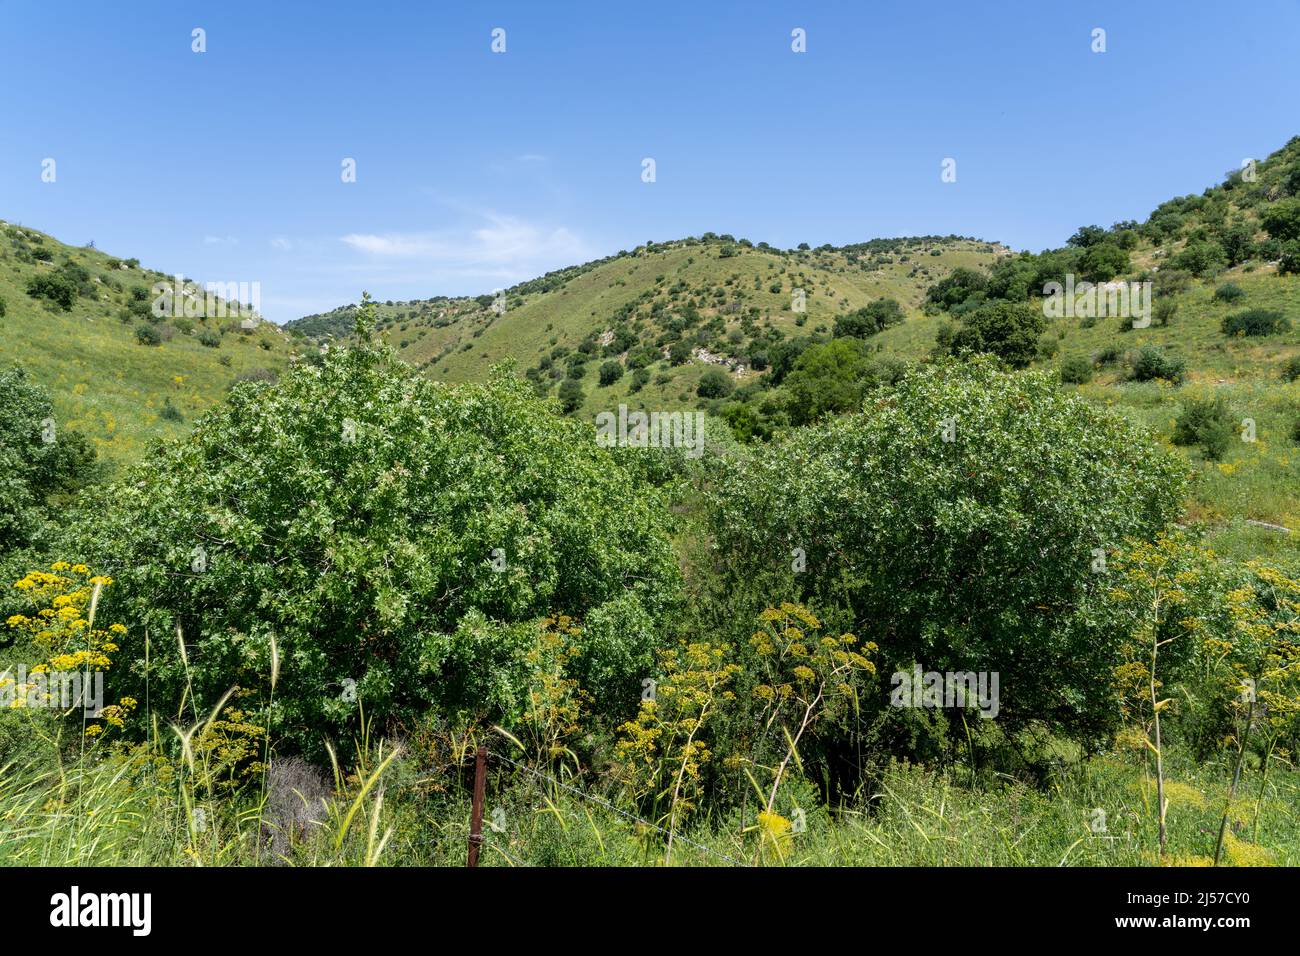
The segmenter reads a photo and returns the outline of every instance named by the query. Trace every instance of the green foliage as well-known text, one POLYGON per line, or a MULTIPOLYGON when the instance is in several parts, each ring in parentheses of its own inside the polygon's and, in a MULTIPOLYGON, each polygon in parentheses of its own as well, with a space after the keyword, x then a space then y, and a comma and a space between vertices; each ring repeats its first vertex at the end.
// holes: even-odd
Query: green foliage
POLYGON ((833 335, 837 338, 848 336, 862 338, 871 336, 903 321, 904 315, 901 307, 895 299, 884 298, 877 300, 858 310, 835 318, 833 335))
POLYGON ((1092 281, 1105 282, 1128 271, 1129 265, 1129 257, 1127 252, 1110 242, 1100 242, 1088 246, 1080 260, 1080 267, 1084 275, 1092 281))
POLYGON ((1284 242, 1300 239, 1300 198, 1288 198, 1269 204, 1261 213, 1260 219, 1264 228, 1272 238, 1284 242))
POLYGON ((989 284, 987 276, 979 271, 963 267, 959 267, 946 277, 931 286, 927 293, 927 301, 942 309, 949 310, 962 303, 972 296, 985 292, 989 284))
POLYGON ((1185 400, 1182 410, 1176 419, 1172 440, 1175 445, 1200 447, 1206 458, 1217 461, 1223 457, 1235 435, 1236 422, 1221 394, 1210 398, 1191 397, 1185 400))
POLYGON ((1215 275, 1227 266, 1228 258, 1223 248, 1218 242, 1211 240, 1190 241, 1186 247, 1171 260, 1171 265, 1178 269, 1185 270, 1198 277, 1206 278, 1215 275))
MULTIPOLYGON (((651 654, 660 617, 674 599, 677 571, 651 487, 643 486, 594 442, 589 426, 557 419, 518 381, 502 373, 489 385, 438 386, 369 345, 331 352, 320 366, 296 365, 277 384, 237 385, 226 408, 200 421, 188 440, 161 449, 82 513, 69 546, 96 566, 117 568, 114 604, 136 633, 154 635, 148 679, 156 709, 175 712, 188 693, 198 711, 211 706, 232 684, 257 691, 277 737, 318 753, 322 739, 355 729, 359 705, 382 726, 461 711, 508 723, 522 711, 534 620, 559 607, 583 617, 585 625, 575 675, 608 711, 631 710, 651 654), (272 703, 273 654, 280 670, 272 703), (344 691, 355 680, 355 700, 344 691)), ((143 700, 144 646, 136 642, 126 690, 143 700)))
POLYGON ((1038 340, 1046 325, 1041 310, 1031 305, 998 301, 980 307, 962 317, 960 326, 947 340, 938 342, 940 350, 954 356, 970 353, 988 353, 994 355, 1013 368, 1026 368, 1037 354, 1038 340))
POLYGON ((1290 329, 1291 323, 1280 311, 1258 308, 1235 313, 1225 317, 1220 328, 1225 335, 1234 336, 1258 336, 1276 334, 1290 329))
POLYGON ((1237 283, 1228 282, 1216 288, 1214 295, 1215 300, 1229 303, 1233 303, 1244 297, 1245 292, 1237 283))
POLYGON ((585 400, 585 393, 579 381, 567 377, 561 384, 557 392, 562 411, 566 414, 570 414, 580 408, 585 400))
POLYGON ((611 385, 618 381, 623 375, 624 370, 622 364, 616 360, 610 360, 601 364, 599 371, 599 383, 603 388, 611 385))
POLYGON ((808 347, 795 361, 792 370, 784 380, 785 404, 791 423, 801 425, 816 421, 829 414, 857 410, 867 389, 875 383, 876 370, 869 347, 859 338, 842 338, 808 347))
POLYGON ((1182 383, 1186 374, 1186 361, 1157 346, 1148 345, 1141 348, 1133 362, 1132 377, 1135 381, 1165 380, 1177 385, 1182 383))
POLYGON ((55 512, 95 477, 95 450, 77 431, 59 428, 53 417, 53 409, 47 392, 31 380, 21 365, 0 371, 0 557, 38 542, 48 535, 50 521, 61 517, 55 512))
POLYGON ((815 606, 846 606, 893 666, 1001 671, 1002 686, 1017 689, 1003 700, 1003 714, 1012 724, 1034 717, 1079 731, 1109 727, 1114 711, 1105 686, 1120 635, 1097 628, 1092 607, 1103 581, 1093 569, 1095 553, 1129 537, 1148 538, 1166 527, 1178 515, 1185 482, 1180 465, 1122 417, 1058 388, 1054 375, 1000 373, 986 361, 920 368, 873 395, 863 412, 779 437, 750 459, 726 464, 714 493, 711 526, 718 554, 730 556, 727 583, 737 590, 764 579, 815 606), (782 570, 792 547, 806 554, 806 571, 786 576, 782 570))
POLYGON ((697 394, 702 398, 711 399, 727 397, 734 389, 734 380, 724 371, 717 368, 710 368, 704 372, 699 381, 697 388, 697 394))
POLYGON ((78 293, 77 284, 64 273, 58 271, 34 275, 28 282, 26 289, 28 295, 34 298, 43 298, 57 305, 65 311, 70 311, 78 293))
POLYGON ((141 325, 136 327, 135 332, 136 339, 139 344, 147 346, 157 346, 161 344, 162 337, 158 330, 153 326, 149 325, 141 325))
POLYGON ((1085 384, 1092 379, 1094 372, 1094 367, 1091 360, 1083 356, 1072 356, 1062 361, 1059 370, 1059 376, 1062 383, 1071 384, 1085 384))

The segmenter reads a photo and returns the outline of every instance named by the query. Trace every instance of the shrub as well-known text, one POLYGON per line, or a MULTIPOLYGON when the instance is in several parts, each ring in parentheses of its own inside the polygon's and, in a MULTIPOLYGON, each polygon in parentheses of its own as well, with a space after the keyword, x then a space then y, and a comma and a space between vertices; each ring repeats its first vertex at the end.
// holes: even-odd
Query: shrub
POLYGON ((1085 357, 1079 356, 1072 356, 1062 362, 1059 369, 1059 377, 1062 382, 1068 384, 1083 384, 1090 381, 1094 373, 1093 363, 1085 357))
POLYGON ((1171 264, 1177 268, 1185 270, 1198 277, 1206 278, 1215 274, 1227 266, 1227 256, 1223 248, 1218 242, 1210 240, 1190 241, 1185 248, 1173 258, 1171 264))
POLYGON ((219 348, 221 345, 221 335, 214 330, 204 329, 199 332, 197 339, 201 345, 210 348, 219 348))
POLYGON ((1256 336, 1273 334, 1291 329, 1291 323, 1279 311, 1263 309, 1252 309, 1226 316, 1221 325, 1222 333, 1231 336, 1256 336))
POLYGON ((181 413, 172 402, 170 397, 165 397, 163 405, 159 412, 159 416, 162 420, 174 422, 179 422, 183 421, 183 417, 181 413))
POLYGON ((927 293, 927 302, 946 310, 950 310, 972 296, 984 293, 988 286, 988 278, 983 272, 959 266, 948 276, 931 286, 927 293))
MULTIPOLYGON (((117 570, 113 604, 140 633, 181 634, 186 659, 175 641, 153 641, 149 678, 155 708, 174 713, 185 695, 204 713, 234 684, 251 694, 245 709, 268 711, 273 660, 280 662, 270 722, 274 736, 319 756, 323 739, 357 732, 358 706, 386 732, 433 714, 515 722, 526 706, 537 621, 558 607, 582 618, 573 673, 601 713, 633 713, 664 613, 677 592, 677 566, 659 516, 657 491, 641 484, 592 438, 591 426, 554 417, 524 383, 498 368, 490 384, 442 387, 368 344, 367 302, 358 311, 362 346, 332 351, 319 366, 293 365, 275 386, 236 386, 226 406, 200 420, 187 440, 162 448, 70 522, 71 548, 117 570), (343 692, 347 680, 355 681, 355 700, 343 692)), ((116 690, 143 699, 143 642, 125 648, 138 662, 118 673, 116 690)))
MULTIPOLYGON (((1161 298, 1154 304, 1153 315, 1156 324, 1163 327, 1169 325, 1178 311, 1179 305, 1176 300, 1168 298, 1161 298)), ((1132 327, 1131 322, 1125 322, 1123 327, 1127 330, 1132 327)))
POLYGON ((1215 290, 1214 297, 1217 301, 1232 303, 1237 301, 1245 295, 1245 291, 1235 283, 1229 282, 1220 286, 1215 290))
POLYGON ((1293 382, 1300 378, 1300 355, 1293 356, 1284 363, 1281 369, 1281 375, 1283 379, 1288 382, 1293 382))
POLYGON ((980 307, 962 317, 961 324, 946 343, 940 343, 940 349, 956 357, 964 353, 988 353, 994 355, 1013 368, 1026 368, 1037 354, 1039 337, 1045 328, 1045 319, 1040 309, 1028 304, 997 301, 980 307))
POLYGON ((1159 379, 1178 385, 1184 381, 1186 370, 1186 363, 1184 359, 1170 354, 1160 347, 1154 346, 1144 346, 1135 358, 1132 369, 1132 378, 1136 381, 1149 381, 1159 379))
POLYGON ((1235 432, 1235 421, 1222 396, 1217 395, 1212 398, 1189 398, 1184 402, 1182 410, 1176 419, 1171 442, 1180 446, 1199 446, 1207 459, 1218 460, 1223 457, 1235 432))
POLYGON ((141 325, 136 327, 135 332, 136 339, 139 344, 149 346, 157 346, 162 342, 162 337, 158 329, 151 325, 141 325))
POLYGON ((52 402, 46 390, 31 380, 20 365, 0 371, 0 486, 0 558, 40 540, 48 529, 46 521, 54 516, 54 509, 82 487, 94 473, 96 454, 92 445, 78 432, 57 427, 54 423, 52 402))
POLYGON ((1261 215, 1261 222, 1270 237, 1283 243, 1300 238, 1300 198, 1290 198, 1277 201, 1266 206, 1261 215))
POLYGON ((721 369, 715 368, 710 368, 702 376, 697 386, 697 395, 702 398, 710 399, 726 397, 734 390, 734 383, 729 375, 721 369))
POLYGON ((1292 240, 1283 245, 1280 255, 1278 268, 1279 274, 1300 274, 1300 240, 1292 240))
POLYGON ((847 336, 865 338, 875 334, 903 321, 904 315, 901 307, 895 299, 882 298, 852 313, 836 317, 834 323, 833 336, 838 338, 847 336))
POLYGON ((585 393, 579 381, 567 377, 561 384, 557 392, 557 396, 560 402, 562 411, 567 415, 579 409, 585 400, 585 393))
POLYGON ((1109 583, 1092 569, 1096 550, 1133 538, 1146 539, 1167 527, 1181 509, 1185 468, 1122 416, 1059 388, 1054 375, 1002 373, 987 360, 921 367, 870 396, 863 411, 779 436, 748 459, 724 461, 709 513, 717 554, 729 556, 720 590, 749 593, 777 588, 821 609, 846 608, 846 619, 865 622, 886 660, 883 675, 919 662, 928 670, 998 670, 1003 686, 1017 689, 1003 698, 1001 716, 1012 726, 1036 718, 1081 732, 1110 727, 1116 712, 1107 686, 1124 635, 1097 626, 1094 611, 1109 583), (774 570, 774 541, 806 552, 802 573, 774 570))
POLYGON ((616 383, 623 375, 624 371, 622 364, 616 360, 611 360, 603 363, 599 369, 599 386, 606 387, 616 383))
POLYGON ((76 282, 61 272, 52 272, 31 277, 26 288, 27 294, 34 298, 43 298, 57 305, 64 311, 70 311, 78 293, 76 282))
POLYGON ((1080 260, 1080 267, 1086 277, 1097 282, 1106 282, 1128 270, 1129 266, 1129 255, 1112 242, 1100 242, 1088 246, 1080 260))

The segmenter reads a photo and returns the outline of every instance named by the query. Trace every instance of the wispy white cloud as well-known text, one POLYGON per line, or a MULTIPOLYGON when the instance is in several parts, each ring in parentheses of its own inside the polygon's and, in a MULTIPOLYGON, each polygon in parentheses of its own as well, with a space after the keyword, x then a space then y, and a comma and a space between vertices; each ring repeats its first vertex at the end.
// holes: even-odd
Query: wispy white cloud
POLYGON ((339 238, 341 242, 370 259, 372 266, 379 262, 420 266, 438 275, 470 277, 478 276, 509 280, 529 278, 558 266, 570 264, 591 257, 587 245, 572 231, 564 227, 543 226, 513 216, 485 213, 481 224, 463 229, 413 233, 350 233, 339 238))
POLYGON ((204 235, 203 242, 208 245, 238 245, 239 241, 236 237, 223 237, 212 235, 204 235))
POLYGON ((278 236, 270 239, 270 245, 274 248, 281 251, 290 251, 293 247, 293 243, 287 238, 282 236, 278 236))

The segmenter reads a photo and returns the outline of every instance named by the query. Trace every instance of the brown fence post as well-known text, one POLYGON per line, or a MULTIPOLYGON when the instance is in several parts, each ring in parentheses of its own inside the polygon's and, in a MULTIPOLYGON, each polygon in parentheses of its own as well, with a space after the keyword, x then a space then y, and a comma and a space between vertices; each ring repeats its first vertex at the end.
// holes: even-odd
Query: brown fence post
POLYGON ((472 802, 468 856, 467 866, 472 868, 478 865, 480 847, 483 841, 482 832, 482 822, 485 785, 487 747, 479 747, 476 754, 475 775, 472 802))

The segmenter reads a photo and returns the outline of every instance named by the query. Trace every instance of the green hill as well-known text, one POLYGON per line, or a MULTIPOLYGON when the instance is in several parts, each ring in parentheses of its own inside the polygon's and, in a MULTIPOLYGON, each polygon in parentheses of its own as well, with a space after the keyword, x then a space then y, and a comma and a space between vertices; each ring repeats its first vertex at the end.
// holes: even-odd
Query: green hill
MULTIPOLYGON (((987 266, 1011 251, 997 244, 955 237, 925 237, 878 240, 851 246, 785 251, 725 235, 647 244, 605 259, 551 273, 493 296, 379 303, 379 329, 403 358, 433 378, 451 382, 482 380, 491 365, 510 358, 542 391, 555 394, 566 377, 583 387, 585 412, 625 403, 640 407, 691 402, 703 371, 716 364, 726 368, 737 386, 759 381, 773 346, 800 335, 828 331, 835 316, 882 297, 895 298, 909 314, 919 316, 927 286, 957 268, 987 266), (629 373, 610 386, 600 386, 599 367, 615 360, 629 373), (646 368, 649 378, 638 388, 632 383, 636 367, 646 368), (668 352, 679 341, 687 351, 674 360, 668 352), (803 312, 797 309, 797 290, 803 290, 803 312)), ((347 336, 355 305, 289 322, 287 328, 318 338, 347 336)))
POLYGON ((141 267, 137 260, 116 258, 91 247, 70 247, 34 229, 0 221, 0 364, 21 363, 51 395, 60 427, 74 428, 88 437, 109 466, 138 458, 151 439, 174 437, 185 432, 193 418, 222 400, 230 384, 242 377, 267 377, 282 369, 293 353, 290 337, 271 322, 257 322, 255 328, 243 328, 243 321, 223 299, 224 316, 159 318, 152 314, 153 284, 176 279, 141 267))

